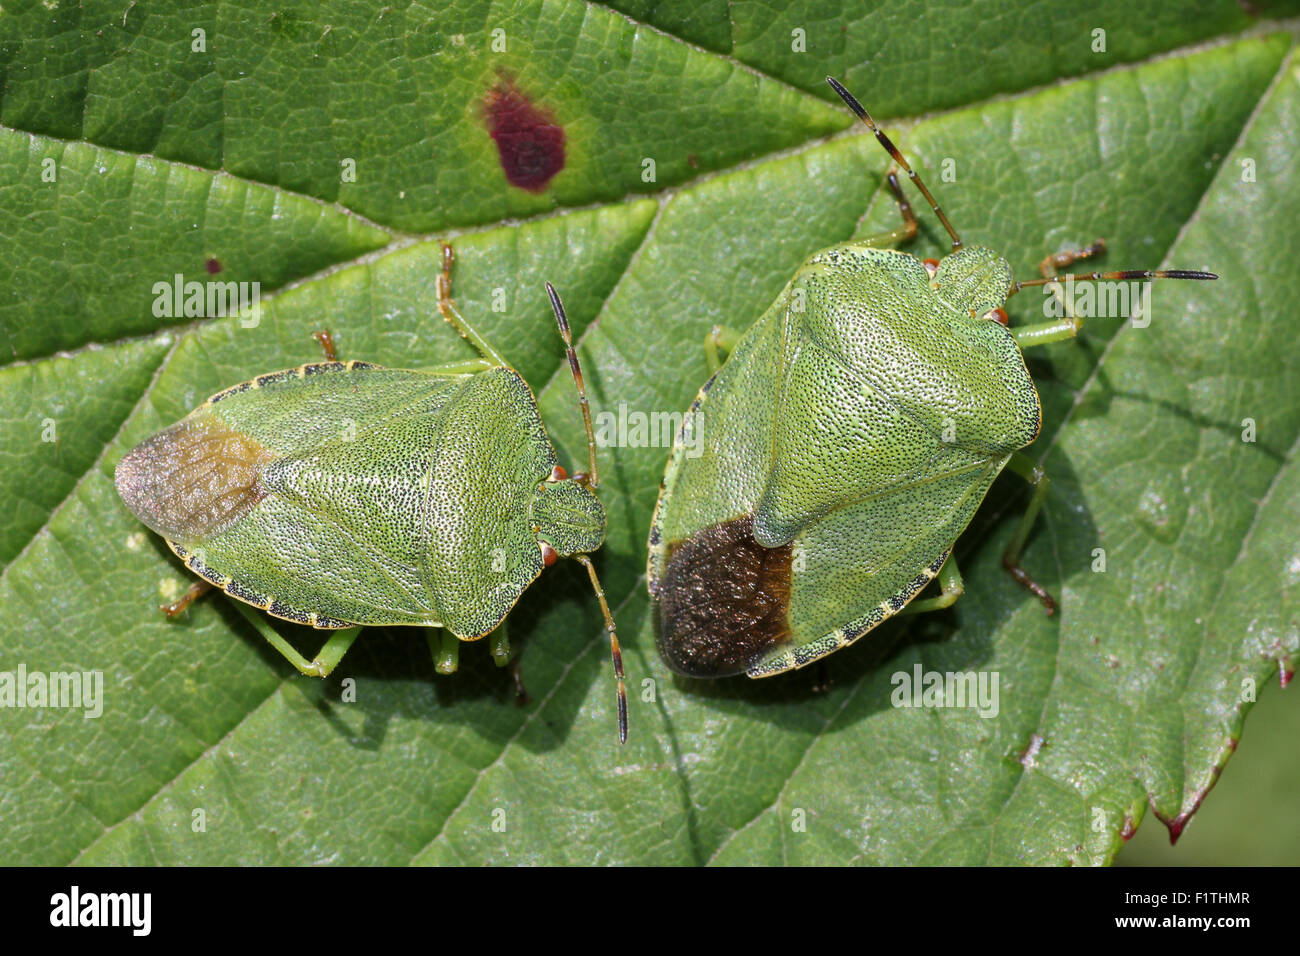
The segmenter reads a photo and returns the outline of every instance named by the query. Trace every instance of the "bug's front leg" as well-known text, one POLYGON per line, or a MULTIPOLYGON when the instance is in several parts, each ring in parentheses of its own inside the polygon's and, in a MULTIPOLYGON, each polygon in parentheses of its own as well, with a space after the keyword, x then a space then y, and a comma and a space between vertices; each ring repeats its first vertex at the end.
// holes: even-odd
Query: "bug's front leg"
MULTIPOLYGON (((1049 322, 1029 324, 1011 329, 1011 333, 1021 348, 1030 347, 1076 337, 1083 326, 1082 320, 1073 314, 1071 305, 1066 299, 1058 282, 1047 286, 1059 302, 1062 313, 1061 318, 1049 322)), ((1098 239, 1089 246, 1077 251, 1060 252, 1048 255, 1039 263, 1039 270, 1042 277, 1050 280, 1058 277, 1058 270, 1067 268, 1075 262, 1105 253, 1104 239, 1098 239)))
POLYGON ((892 230, 871 235, 853 241, 853 244, 876 248, 887 248, 911 241, 916 237, 919 228, 917 218, 898 181, 896 167, 891 167, 886 177, 886 182, 893 195, 903 221, 902 225, 892 230))
POLYGON ((1023 452, 1016 452, 1009 461, 1007 467, 1027 481, 1032 487, 1031 499, 1003 555, 1003 567, 1023 586, 1035 594, 1044 605, 1047 613, 1052 615, 1056 608, 1056 600, 1021 567, 1020 560, 1024 545, 1045 499, 1049 488, 1050 482, 1043 468, 1023 452))
POLYGON ((438 278, 437 289, 438 308, 444 319, 463 337, 472 344, 478 352, 494 366, 508 366, 504 357, 491 346, 468 322, 458 310, 452 297, 452 271, 454 263, 454 252, 452 246, 444 242, 441 246, 442 250, 442 270, 438 278))

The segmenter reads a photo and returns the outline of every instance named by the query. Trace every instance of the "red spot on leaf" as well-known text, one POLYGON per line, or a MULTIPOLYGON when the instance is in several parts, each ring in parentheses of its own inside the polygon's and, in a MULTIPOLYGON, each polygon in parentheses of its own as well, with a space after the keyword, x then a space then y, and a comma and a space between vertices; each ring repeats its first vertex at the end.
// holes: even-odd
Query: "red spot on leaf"
POLYGON ((1128 814, 1124 819, 1120 833, 1121 838, 1126 842, 1132 838, 1136 832, 1136 824, 1132 815, 1128 814))
POLYGON ((220 273, 222 270, 222 264, 217 258, 213 257, 206 258, 205 266, 208 273, 214 275, 220 273))
POLYGON ((1215 785, 1219 779, 1226 761, 1237 748, 1238 742, 1236 738, 1228 737, 1226 747, 1226 751, 1217 765, 1211 769, 1210 779, 1205 787, 1193 793, 1190 804, 1173 819, 1166 819, 1156 811, 1156 815, 1166 826, 1169 832, 1171 845, 1175 845, 1193 816, 1200 808, 1209 792, 1215 785))
POLYGON ((537 107, 509 81, 502 79, 487 95, 484 101, 488 130, 497 146, 501 164, 509 183, 532 192, 542 192, 565 164, 565 134, 563 128, 555 123, 553 115, 537 107))
POLYGON ((1162 820, 1167 827, 1169 833, 1171 845, 1176 845, 1184 830, 1186 825, 1190 820, 1195 811, 1195 808, 1188 811, 1184 811, 1172 820, 1162 820))

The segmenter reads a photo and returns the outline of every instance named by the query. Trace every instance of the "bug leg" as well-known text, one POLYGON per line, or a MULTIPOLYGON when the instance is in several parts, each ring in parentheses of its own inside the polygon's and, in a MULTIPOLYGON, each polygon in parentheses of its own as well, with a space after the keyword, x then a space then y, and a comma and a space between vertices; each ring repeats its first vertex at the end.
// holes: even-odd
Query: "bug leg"
POLYGON ((1067 268, 1075 262, 1105 253, 1105 240, 1100 238, 1082 250, 1060 252, 1048 255, 1040 262, 1039 267, 1040 274, 1046 279, 1056 278, 1059 269, 1067 268))
MULTIPOLYGON (((1019 326, 1010 331, 1021 348, 1034 346, 1076 337, 1083 326, 1082 320, 1074 315, 1059 283, 1051 282, 1047 287, 1058 301, 1063 316, 1053 321, 1019 326)), ((1105 244, 1103 239, 1099 239, 1082 250, 1060 252, 1048 255, 1039 263, 1039 272, 1045 280, 1057 279, 1059 269, 1068 268, 1072 263, 1104 253, 1105 244)))
POLYGON ((890 247, 913 240, 918 233, 918 220, 897 179, 897 167, 891 167, 886 178, 886 182, 898 206, 903 222, 901 226, 892 230, 867 236, 853 241, 853 244, 876 248, 890 247))
POLYGON ((186 610, 196 600, 213 587, 207 580, 199 580, 192 583, 183 596, 174 603, 160 605, 159 609, 170 618, 175 618, 186 610))
POLYGON ((459 639, 448 630, 439 628, 427 628, 426 635, 428 644, 434 663, 436 673, 443 675, 448 675, 456 672, 458 668, 460 643, 459 639))
POLYGON ((509 665, 510 670, 515 686, 516 700, 516 704, 521 707, 525 706, 529 701, 529 697, 524 683, 519 658, 517 654, 509 665))
POLYGON ((710 375, 716 374, 725 360, 719 354, 720 350, 729 354, 733 351, 741 336, 740 332, 726 326, 714 325, 706 336, 704 344, 710 375))
POLYGON ((336 667, 362 629, 359 625, 334 631, 312 661, 308 661, 272 627, 264 615, 241 601, 233 601, 233 605, 258 632, 269 643, 301 673, 307 676, 326 677, 336 667))
POLYGON ((310 676, 326 677, 330 674, 345 654, 362 629, 360 626, 335 631, 306 668, 298 667, 301 672, 310 676))
POLYGON ((313 337, 321 346, 328 360, 332 362, 338 361, 335 345, 331 332, 327 329, 322 329, 313 333, 313 337))
POLYGON ((494 367, 490 361, 484 358, 477 358, 446 363, 421 369, 428 374, 461 375, 474 374, 494 367))
MULTIPOLYGON (((1082 250, 1071 250, 1050 254, 1039 262, 1039 274, 1045 279, 1057 279, 1060 269, 1066 269, 1075 262, 1105 253, 1105 240, 1100 238, 1082 250)), ((1048 286, 1060 305, 1063 316, 1065 337, 1075 337, 1082 328, 1082 320, 1073 314, 1071 303, 1067 301, 1059 281, 1048 286)))
POLYGON ((1067 314, 1053 321, 1012 327, 1009 331, 1021 349, 1043 345, 1076 337, 1082 326, 1082 320, 1069 313, 1067 307, 1067 314))
POLYGON ((816 694, 824 694, 830 692, 832 685, 832 680, 828 662, 825 658, 817 660, 815 666, 815 670, 811 687, 811 691, 816 694))
POLYGON ((603 615, 609 640, 617 687, 617 697, 620 743, 625 744, 627 737, 627 707, 625 681, 620 643, 617 637, 615 624, 608 606, 606 597, 590 558, 585 553, 573 556, 586 568, 603 615))
POLYGON ((1026 540, 1046 497, 1050 483, 1043 468, 1022 452, 1016 452, 1009 461, 1007 466, 1032 486, 1032 497, 1003 556, 1003 565, 1016 581, 1036 595, 1044 605, 1048 614, 1054 613, 1056 606, 1055 599, 1020 566, 1020 558, 1026 540))
POLYGON ((454 261, 454 252, 451 246, 445 242, 441 244, 443 259, 442 271, 438 278, 437 289, 438 307, 442 316, 457 332, 474 346, 484 358, 488 359, 494 366, 507 366, 506 361, 465 319, 456 307, 451 292, 451 278, 454 261))
POLYGON ((941 588, 941 594, 930 598, 915 600, 898 613, 904 615, 940 610, 952 606, 964 592, 964 583, 954 556, 950 553, 938 572, 937 579, 941 588))
POLYGON ((514 656, 514 650, 509 639, 507 621, 503 620, 489 636, 489 652, 496 666, 501 667, 508 665, 514 656))

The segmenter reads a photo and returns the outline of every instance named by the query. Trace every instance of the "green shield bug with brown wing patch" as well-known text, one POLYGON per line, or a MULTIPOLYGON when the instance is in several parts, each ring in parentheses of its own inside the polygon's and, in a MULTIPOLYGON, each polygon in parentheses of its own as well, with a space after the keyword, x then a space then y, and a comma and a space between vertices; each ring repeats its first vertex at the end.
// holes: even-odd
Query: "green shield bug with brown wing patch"
POLYGON ((926 186, 853 96, 831 77, 829 83, 915 184, 952 240, 952 252, 938 262, 884 247, 914 237, 918 224, 891 168, 886 178, 904 220, 897 230, 823 250, 805 261, 768 310, 743 335, 716 327, 705 341, 712 373, 686 415, 665 472, 649 538, 648 587, 657 605, 658 650, 673 671, 694 677, 767 676, 805 665, 855 641, 893 615, 948 608, 964 590, 952 549, 1000 471, 1007 467, 1033 485, 1032 498, 1003 556, 1005 568, 1053 613, 1056 602, 1020 565, 1020 554, 1049 487, 1044 471, 1021 450, 1036 440, 1042 408, 1020 350, 1076 336, 1082 323, 1066 305, 1058 319, 1010 328, 1003 304, 1021 288, 1067 280, 1215 279, 1201 271, 1133 271, 1057 276, 1056 270, 1104 251, 1103 242, 1043 259, 1040 279, 1014 282, 1009 262, 987 247, 965 246, 926 186), (917 600, 924 587, 937 578, 941 594, 917 600))
POLYGON ((430 628, 429 641, 440 674, 457 669, 459 643, 491 635, 490 648, 499 665, 513 658, 504 620, 524 590, 561 556, 584 564, 604 615, 617 682, 620 741, 627 735, 626 697, 620 649, 612 617, 589 555, 603 543, 607 518, 599 498, 595 444, 582 375, 561 301, 548 282, 547 290, 567 353, 588 434, 589 472, 568 477, 561 468, 529 385, 462 317, 450 296, 451 248, 445 245, 437 301, 443 317, 480 352, 480 358, 418 371, 391 369, 357 361, 337 362, 328 332, 317 333, 329 360, 260 376, 216 394, 181 421, 145 440, 118 462, 114 481, 126 506, 202 578, 181 601, 163 609, 174 616, 211 586, 271 615, 335 632, 309 662, 260 616, 240 606, 261 634, 305 675, 329 675, 364 625, 416 625, 430 628))

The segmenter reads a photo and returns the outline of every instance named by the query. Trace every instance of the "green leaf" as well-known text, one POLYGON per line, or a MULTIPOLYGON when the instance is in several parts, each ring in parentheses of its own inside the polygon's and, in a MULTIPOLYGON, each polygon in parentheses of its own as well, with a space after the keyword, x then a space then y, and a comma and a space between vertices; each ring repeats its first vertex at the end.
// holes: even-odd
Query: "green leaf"
MULTIPOLYGON (((6 4, 0 26, 0 392, 0 673, 102 672, 103 716, 72 709, 0 707, 0 854, 9 863, 715 863, 1110 862, 1148 807, 1171 821, 1197 808, 1239 739, 1249 698, 1300 650, 1300 479, 1295 466, 1300 390, 1287 362, 1300 277, 1292 267, 1300 81, 1292 33, 1253 26, 1233 2, 1174 18, 1147 0, 1076 14, 1010 2, 996 19, 958 5, 944 18, 901 2, 862 17, 816 3, 617 4, 624 12, 551 1, 364 9, 348 3, 185 7, 6 4), (1054 619, 1002 573, 999 557, 1025 498, 1014 478, 1000 479, 959 548, 967 592, 952 611, 892 623, 829 660, 830 690, 817 692, 812 674, 710 683, 674 678, 658 660, 644 575, 645 540, 667 448, 602 449, 602 491, 611 524, 598 564, 619 624, 630 682, 631 740, 617 747, 608 648, 585 574, 567 564, 548 571, 510 617, 532 702, 522 708, 480 644, 465 648, 458 676, 437 678, 418 632, 368 630, 328 681, 298 676, 224 598, 206 598, 176 622, 155 611, 192 578, 117 499, 111 472, 127 449, 228 384, 317 357, 311 331, 329 326, 343 357, 416 368, 472 354, 433 307, 443 238, 455 246, 457 303, 534 386, 566 466, 583 464, 586 440, 542 283, 552 280, 568 304, 595 413, 683 411, 707 375, 701 342, 712 324, 752 322, 810 252, 898 222, 881 178, 890 160, 821 89, 825 72, 839 73, 879 117, 951 111, 889 128, 969 242, 991 245, 1030 278, 1043 255, 1106 237, 1105 267, 1213 268, 1219 282, 1155 284, 1149 328, 1091 319, 1080 338, 1032 357, 1046 420, 1034 447, 1054 483, 1024 562, 1062 601, 1054 619), (506 88, 565 131, 565 167, 537 192, 509 185, 485 113, 506 88), (913 669, 997 673, 1000 713, 893 707, 892 675, 913 669), (261 314, 199 319, 175 313, 154 286, 187 280, 260 283, 261 314), (807 53, 790 50, 794 28, 807 29, 807 53), (1107 52, 1091 52, 1095 26, 1107 30, 1107 52)), ((921 202, 923 231, 909 252, 941 256, 947 239, 921 202)), ((1012 323, 1032 321, 1045 301, 1032 288, 1011 300, 1012 323)), ((321 634, 275 622, 300 649, 314 652, 321 634)))

